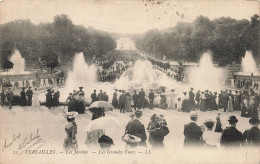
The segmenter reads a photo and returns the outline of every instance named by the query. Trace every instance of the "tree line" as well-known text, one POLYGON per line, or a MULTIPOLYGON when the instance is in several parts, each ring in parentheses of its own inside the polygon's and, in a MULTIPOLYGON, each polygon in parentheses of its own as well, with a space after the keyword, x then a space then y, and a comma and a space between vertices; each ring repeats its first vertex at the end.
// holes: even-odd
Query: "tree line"
POLYGON ((74 54, 78 52, 83 52, 85 57, 88 61, 92 61, 94 56, 98 58, 110 51, 116 48, 116 43, 115 39, 108 34, 108 33, 90 28, 86 28, 82 26, 78 25, 74 25, 70 18, 66 15, 56 15, 52 23, 41 23, 37 25, 33 24, 30 20, 17 20, 0 25, 0 38, 1 36, 0 44, 1 66, 3 68, 10 65, 9 59, 14 50, 14 49, 18 49, 23 57, 27 63, 42 64, 48 67, 53 68, 60 63, 66 64, 72 61, 74 54))
POLYGON ((250 21, 246 20, 247 19, 239 20, 233 19, 229 17, 223 17, 212 20, 204 16, 197 17, 196 20, 191 23, 180 22, 174 27, 168 29, 167 32, 163 32, 156 29, 151 30, 145 33, 142 37, 136 38, 135 42, 136 48, 160 59, 165 55, 169 59, 182 62, 183 61, 198 62, 202 53, 211 50, 213 53, 213 60, 223 66, 233 62, 240 63, 242 58, 245 54, 245 50, 252 50, 254 56, 258 59, 260 59, 259 38, 260 27, 259 22, 259 15, 253 15, 250 21))

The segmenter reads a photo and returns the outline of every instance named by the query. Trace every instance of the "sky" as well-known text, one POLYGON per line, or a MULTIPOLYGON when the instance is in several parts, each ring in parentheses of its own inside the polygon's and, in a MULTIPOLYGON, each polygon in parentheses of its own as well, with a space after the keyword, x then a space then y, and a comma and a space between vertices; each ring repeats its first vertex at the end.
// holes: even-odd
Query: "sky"
POLYGON ((74 24, 81 25, 105 31, 125 34, 128 33, 142 33, 150 29, 158 28, 159 29, 163 29, 175 26, 180 21, 187 22, 191 22, 195 20, 197 16, 202 15, 209 17, 211 19, 222 17, 230 17, 236 19, 246 19, 250 20, 250 17, 255 14, 259 15, 260 3, 259 1, 246 1, 238 0, 234 1, 199 0, 165 1, 151 0, 80 0, 4 0, 0 4, 0 24, 1 24, 18 19, 30 19, 34 24, 52 22, 55 15, 62 14, 66 14, 70 17, 74 24))

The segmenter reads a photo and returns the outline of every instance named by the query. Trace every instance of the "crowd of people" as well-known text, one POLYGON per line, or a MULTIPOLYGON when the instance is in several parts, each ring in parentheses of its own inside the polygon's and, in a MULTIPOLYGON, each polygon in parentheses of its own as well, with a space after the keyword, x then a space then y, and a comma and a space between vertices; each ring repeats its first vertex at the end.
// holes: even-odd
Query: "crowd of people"
POLYGON ((66 100, 66 104, 68 101, 68 110, 69 112, 74 111, 79 113, 80 114, 84 114, 85 112, 85 106, 86 102, 84 96, 85 94, 83 90, 82 91, 83 87, 79 87, 79 90, 78 91, 74 90, 73 93, 69 93, 69 95, 67 99, 66 100))
POLYGON ((243 88, 248 90, 248 89, 252 88, 258 90, 259 88, 259 82, 252 80, 249 79, 247 80, 234 79, 234 86, 237 88, 243 88))
POLYGON ((228 120, 230 126, 222 130, 221 125, 220 119, 218 113, 216 127, 214 121, 210 119, 204 122, 205 128, 203 128, 196 123, 198 119, 198 115, 196 112, 192 112, 190 116, 191 122, 184 126, 184 137, 185 135, 184 143, 184 147, 194 147, 198 148, 199 147, 204 146, 213 150, 217 150, 221 148, 237 148, 245 146, 249 146, 258 148, 260 145, 260 130, 257 126, 260 124, 260 120, 257 118, 253 118, 249 119, 249 123, 251 126, 251 128, 244 131, 243 133, 236 129, 236 125, 238 120, 235 116, 231 115, 228 120), (215 131, 214 129, 215 126, 215 131))
POLYGON ((60 104, 59 100, 60 96, 60 91, 57 89, 53 90, 55 89, 52 89, 48 88, 47 91, 46 95, 45 93, 46 99, 46 104, 45 104, 48 109, 51 109, 51 107, 56 107, 60 104))
POLYGON ((149 95, 150 105, 145 96, 146 96, 144 91, 142 87, 140 91, 138 94, 136 90, 133 91, 135 92, 131 95, 130 93, 123 90, 117 90, 117 88, 113 94, 112 104, 116 109, 120 109, 120 112, 124 113, 125 112, 132 112, 132 100, 133 102, 133 107, 136 111, 137 107, 139 109, 143 109, 149 104, 149 108, 152 109, 153 107, 154 94, 151 90, 151 94, 150 92, 149 95))
POLYGON ((38 100, 38 95, 39 93, 37 88, 36 87, 34 91, 32 91, 31 87, 25 88, 26 87, 22 87, 20 94, 21 95, 14 95, 12 87, 7 87, 9 88, 3 88, 1 94, 1 104, 3 107, 5 106, 9 108, 10 109, 12 109, 12 105, 30 106, 34 106, 35 107, 40 105, 39 98, 38 100))
MULTIPOLYGON (((184 125, 184 129, 183 133, 184 137, 184 148, 190 148, 194 147, 199 148, 205 148, 211 150, 220 150, 228 148, 236 148, 241 147, 241 148, 249 146, 258 148, 260 145, 260 130, 258 126, 260 122, 259 118, 253 118, 249 119, 250 128, 244 131, 243 133, 236 129, 236 125, 238 121, 235 115, 231 115, 228 120, 230 126, 222 130, 222 125, 220 119, 220 114, 219 112, 216 118, 217 122, 210 119, 205 120, 202 127, 197 124, 198 116, 197 112, 194 111, 190 113, 190 123, 184 125)), ((126 143, 126 149, 131 149, 139 147, 147 147, 147 139, 152 148, 158 149, 159 148, 164 148, 164 137, 170 133, 166 120, 163 115, 159 115, 153 114, 147 127, 147 129, 140 120, 142 114, 142 110, 136 110, 135 113, 130 115, 130 121, 126 124, 125 131, 121 139, 126 143), (149 135, 149 137, 147 137, 146 129, 149 135)), ((88 130, 85 144, 90 147, 96 146, 103 150, 111 149, 111 146, 116 146, 111 137, 107 135, 105 129, 94 129, 89 131, 88 130)), ((65 127, 65 129, 67 136, 64 142, 64 150, 78 149, 76 136, 77 132, 77 126, 75 120, 76 112, 67 112, 66 116, 68 123, 65 127)), ((96 109, 91 110, 93 115, 92 117, 92 121, 105 117, 105 110, 94 108, 96 109)))

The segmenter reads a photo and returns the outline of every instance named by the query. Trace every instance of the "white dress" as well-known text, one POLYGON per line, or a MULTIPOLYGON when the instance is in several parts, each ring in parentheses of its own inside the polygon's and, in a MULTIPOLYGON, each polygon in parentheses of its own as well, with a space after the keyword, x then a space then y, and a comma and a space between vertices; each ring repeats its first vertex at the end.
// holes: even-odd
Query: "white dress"
POLYGON ((32 106, 40 106, 39 100, 38 97, 39 92, 38 91, 34 91, 33 96, 32 106))
POLYGON ((171 92, 169 95, 170 100, 169 101, 169 109, 175 110, 175 93, 171 92))
POLYGON ((221 133, 217 133, 213 131, 210 131, 206 130, 205 132, 204 130, 202 137, 206 144, 212 146, 216 146, 219 150, 220 148, 220 143, 221 133))

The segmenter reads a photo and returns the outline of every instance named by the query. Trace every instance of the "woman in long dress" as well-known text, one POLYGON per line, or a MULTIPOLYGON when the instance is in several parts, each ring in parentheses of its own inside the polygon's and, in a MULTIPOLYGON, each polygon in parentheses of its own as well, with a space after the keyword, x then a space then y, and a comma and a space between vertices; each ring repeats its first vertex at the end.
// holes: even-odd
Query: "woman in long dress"
POLYGON ((21 92, 20 93, 20 105, 22 106, 26 106, 27 102, 25 90, 25 87, 23 87, 21 92))
POLYGON ((206 98, 204 92, 201 92, 200 99, 201 100, 200 105, 200 110, 202 111, 206 111, 206 98))
POLYGON ((166 96, 165 90, 163 89, 162 88, 162 93, 160 95, 161 99, 160 102, 160 106, 158 106, 162 109, 166 109, 168 105, 166 102, 167 101, 166 96))
POLYGON ((40 105, 38 97, 39 92, 38 91, 36 87, 33 95, 33 97, 32 106, 36 107, 40 105))
POLYGON ((67 98, 66 103, 68 102, 68 112, 74 111, 74 102, 72 93, 69 93, 69 97, 67 98))
POLYGON ((233 97, 229 96, 228 106, 227 111, 229 112, 233 112, 233 105, 232 98, 233 97))
POLYGON ((189 98, 186 92, 183 92, 184 95, 183 96, 182 109, 182 111, 186 112, 190 112, 189 104, 189 100, 188 102, 189 98))
POLYGON ((67 136, 64 141, 64 145, 63 145, 65 150, 76 150, 78 149, 77 138, 76 140, 77 129, 77 125, 75 121, 75 117, 77 114, 77 112, 68 112, 67 111, 66 116, 68 123, 65 127, 65 131, 67 135, 67 136))
POLYGON ((169 95, 170 100, 169 103, 169 109, 174 110, 175 110, 175 95, 174 90, 171 90, 171 93, 169 95))
POLYGON ((131 103, 131 98, 128 93, 127 95, 126 93, 126 98, 125 111, 128 112, 132 112, 131 103))
POLYGON ((85 112, 85 102, 84 93, 80 93, 78 99, 78 103, 77 106, 79 115, 80 114, 84 114, 85 112))
POLYGON ((114 108, 118 108, 118 102, 117 95, 117 91, 116 91, 113 93, 112 104, 114 107, 114 108))

